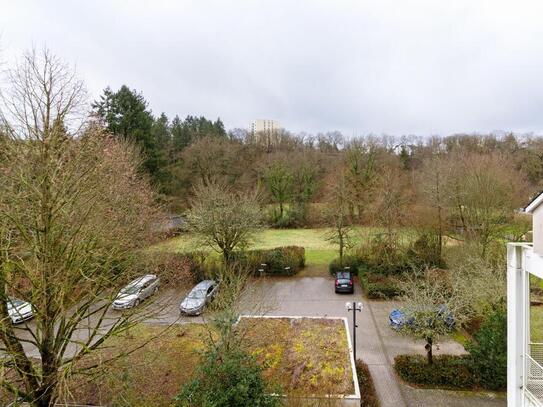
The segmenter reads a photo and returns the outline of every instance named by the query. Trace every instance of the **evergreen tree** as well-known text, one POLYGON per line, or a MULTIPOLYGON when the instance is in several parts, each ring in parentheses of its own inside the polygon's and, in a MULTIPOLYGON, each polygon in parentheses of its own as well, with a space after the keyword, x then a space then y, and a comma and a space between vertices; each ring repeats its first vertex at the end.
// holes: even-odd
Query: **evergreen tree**
POLYGON ((153 117, 142 94, 123 85, 118 91, 114 92, 108 87, 98 101, 94 102, 92 106, 96 115, 104 120, 108 130, 113 134, 134 141, 141 146, 143 152, 146 158, 144 163, 145 167, 154 179, 157 180, 160 169, 160 159, 159 144, 152 134, 153 117))
POLYGON ((190 134, 185 125, 183 121, 176 115, 172 121, 171 128, 171 134, 173 146, 173 151, 180 151, 187 147, 191 143, 190 134))

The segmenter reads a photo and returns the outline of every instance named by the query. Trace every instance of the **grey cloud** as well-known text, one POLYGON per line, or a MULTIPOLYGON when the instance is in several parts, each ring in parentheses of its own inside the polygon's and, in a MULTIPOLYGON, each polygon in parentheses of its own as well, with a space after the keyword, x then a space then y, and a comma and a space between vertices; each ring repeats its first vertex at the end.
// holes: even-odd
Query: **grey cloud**
POLYGON ((155 113, 164 111, 169 115, 203 114, 212 118, 220 116, 228 127, 246 127, 255 118, 275 118, 294 131, 324 131, 338 129, 349 135, 353 133, 427 134, 503 130, 540 132, 543 128, 541 71, 543 67, 543 27, 539 20, 543 10, 543 3, 536 1, 359 1, 152 1, 109 1, 77 2, 61 0, 50 3, 30 1, 5 3, 0 17, 1 47, 8 63, 25 49, 45 44, 67 61, 75 63, 95 98, 107 84, 115 88, 124 83, 143 92, 155 113))

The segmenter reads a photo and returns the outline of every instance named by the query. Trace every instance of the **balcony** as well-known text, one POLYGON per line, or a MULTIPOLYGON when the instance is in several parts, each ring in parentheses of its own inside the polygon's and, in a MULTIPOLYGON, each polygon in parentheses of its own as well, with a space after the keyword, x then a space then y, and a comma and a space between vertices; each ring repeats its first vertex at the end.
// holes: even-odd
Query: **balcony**
POLYGON ((525 400, 535 406, 543 406, 543 343, 529 343, 529 354, 523 354, 524 364, 523 387, 525 400))

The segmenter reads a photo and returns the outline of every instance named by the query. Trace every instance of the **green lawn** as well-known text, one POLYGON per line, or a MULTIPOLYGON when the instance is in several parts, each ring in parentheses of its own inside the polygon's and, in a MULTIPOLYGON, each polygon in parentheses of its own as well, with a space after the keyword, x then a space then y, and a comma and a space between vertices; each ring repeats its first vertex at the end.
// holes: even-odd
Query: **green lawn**
POLYGON ((543 306, 530 306, 530 332, 531 330, 530 336, 531 336, 530 340, 533 342, 543 343, 543 306))
MULTIPOLYGON (((327 273, 327 266, 334 258, 338 256, 338 250, 337 245, 333 244, 326 240, 326 236, 329 229, 323 228, 317 228, 313 229, 264 229, 260 231, 255 235, 253 243, 248 249, 269 249, 281 246, 301 246, 305 248, 306 256, 306 269, 302 271, 301 275, 321 275, 327 273)), ((186 233, 153 246, 151 250, 162 250, 172 252, 188 252, 198 250, 210 250, 206 248, 199 247, 193 235, 186 233)), ((382 232, 382 229, 371 227, 358 227, 353 230, 353 241, 357 247, 361 243, 382 232)), ((399 232, 402 240, 406 241, 411 239, 409 230, 406 229, 399 232)))
MULTIPOLYGON (((281 246, 303 246, 306 250, 306 262, 308 266, 316 265, 317 266, 327 265, 333 258, 337 256, 337 246, 331 243, 326 240, 326 234, 329 229, 321 228, 316 229, 264 229, 256 234, 250 249, 269 249, 281 246)), ((193 235, 187 233, 158 244, 152 248, 155 249, 176 252, 188 252, 202 249, 196 243, 193 235)), ((361 227, 353 230, 353 239, 355 243, 360 243, 381 231, 377 228, 361 227)))

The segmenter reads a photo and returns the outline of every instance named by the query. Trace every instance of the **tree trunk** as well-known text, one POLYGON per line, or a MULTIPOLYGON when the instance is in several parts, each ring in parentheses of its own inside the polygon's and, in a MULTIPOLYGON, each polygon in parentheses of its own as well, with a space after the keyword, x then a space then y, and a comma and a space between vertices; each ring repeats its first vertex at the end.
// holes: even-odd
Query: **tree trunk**
POLYGON ((427 358, 428 364, 433 364, 433 342, 432 338, 427 338, 427 343, 425 346, 425 348, 427 352, 427 358))
POLYGON ((343 267, 343 257, 344 245, 342 236, 340 234, 339 243, 339 250, 340 266, 343 267))
POLYGON ((224 264, 227 265, 230 263, 231 257, 231 251, 228 249, 223 249, 223 256, 224 264))
POLYGON ((283 208, 283 203, 281 202, 279 203, 280 209, 280 219, 284 218, 283 217, 283 213, 284 211, 283 208))
POLYGON ((44 389, 39 395, 36 400, 31 403, 31 407, 49 407, 53 406, 55 402, 54 401, 52 391, 49 389, 44 389))
POLYGON ((443 237, 442 214, 442 210, 441 206, 438 206, 438 234, 439 232, 438 239, 438 249, 439 261, 442 262, 442 257, 443 237))

